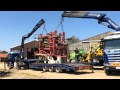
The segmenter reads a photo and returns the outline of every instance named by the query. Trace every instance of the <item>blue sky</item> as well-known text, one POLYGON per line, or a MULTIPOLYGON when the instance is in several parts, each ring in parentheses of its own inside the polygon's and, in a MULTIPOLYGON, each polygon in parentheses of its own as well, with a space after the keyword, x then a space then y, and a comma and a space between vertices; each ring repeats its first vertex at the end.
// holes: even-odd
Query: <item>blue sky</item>
MULTIPOLYGON (((37 23, 39 20, 43 18, 45 20, 45 24, 47 32, 50 32, 55 30, 55 29, 58 25, 61 19, 61 15, 63 11, 0 11, 0 50, 5 50, 9 52, 11 47, 18 45, 20 45, 22 36, 28 34, 33 28, 37 23)), ((97 20, 91 19, 73 18, 64 18, 63 26, 66 33, 66 38, 73 36, 73 35, 79 38, 80 40, 88 38, 92 36, 96 35, 109 31, 115 31, 113 30, 108 28, 102 25, 99 25, 97 22, 97 20)), ((102 13, 106 13, 108 18, 110 18, 119 25, 120 25, 120 11, 96 11, 94 12, 102 13)), ((43 26, 41 26, 32 36, 25 41, 26 42, 33 40, 34 40, 34 35, 42 33, 43 29, 43 26)), ((62 32, 61 26, 57 31, 60 32, 62 32)), ((92 10, 91 12, 93 12, 92 10)), ((45 35, 45 32, 44 33, 45 35)))

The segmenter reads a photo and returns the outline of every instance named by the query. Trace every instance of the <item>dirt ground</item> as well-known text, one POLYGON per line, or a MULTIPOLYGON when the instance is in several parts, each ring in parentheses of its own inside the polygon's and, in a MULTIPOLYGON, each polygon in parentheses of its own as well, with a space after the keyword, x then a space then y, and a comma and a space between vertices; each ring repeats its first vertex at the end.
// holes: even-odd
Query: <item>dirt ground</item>
POLYGON ((105 74, 102 66, 100 67, 95 67, 94 73, 91 73, 91 70, 85 70, 79 71, 72 73, 65 72, 65 73, 48 72, 43 72, 39 70, 30 70, 32 69, 27 70, 23 70, 11 69, 11 70, 7 68, 7 65, 6 67, 6 71, 4 68, 4 65, 1 61, 0 64, 0 71, 4 71, 5 70, 6 74, 2 76, 0 76, 0 79, 120 79, 120 73, 114 73, 110 76, 108 76, 105 74))

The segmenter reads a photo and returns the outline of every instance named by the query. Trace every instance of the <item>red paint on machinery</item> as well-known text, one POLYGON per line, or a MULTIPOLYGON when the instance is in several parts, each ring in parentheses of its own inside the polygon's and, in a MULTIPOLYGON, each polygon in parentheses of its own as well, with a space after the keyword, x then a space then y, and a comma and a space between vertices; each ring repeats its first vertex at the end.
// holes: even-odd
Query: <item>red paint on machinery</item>
POLYGON ((53 32, 47 33, 46 35, 40 34, 38 36, 38 41, 40 41, 36 44, 38 48, 38 50, 39 51, 35 52, 35 56, 44 55, 52 56, 56 56, 67 57, 67 44, 65 44, 65 32, 59 33, 57 36, 57 31, 55 31, 53 32))

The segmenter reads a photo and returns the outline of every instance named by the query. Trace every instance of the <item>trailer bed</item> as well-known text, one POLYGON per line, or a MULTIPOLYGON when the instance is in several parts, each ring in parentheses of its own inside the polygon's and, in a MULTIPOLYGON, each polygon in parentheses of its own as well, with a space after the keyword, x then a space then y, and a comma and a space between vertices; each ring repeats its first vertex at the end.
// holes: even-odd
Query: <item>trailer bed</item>
POLYGON ((67 64, 65 65, 71 66, 75 68, 75 70, 80 70, 91 69, 91 64, 89 63, 69 63, 71 64, 67 64))
POLYGON ((60 67, 63 71, 63 69, 67 71, 71 71, 84 70, 91 70, 92 66, 90 63, 68 63, 58 64, 54 64, 40 63, 30 63, 29 66, 29 68, 40 69, 42 69, 44 67, 50 68, 51 67, 55 67, 53 68, 60 67))

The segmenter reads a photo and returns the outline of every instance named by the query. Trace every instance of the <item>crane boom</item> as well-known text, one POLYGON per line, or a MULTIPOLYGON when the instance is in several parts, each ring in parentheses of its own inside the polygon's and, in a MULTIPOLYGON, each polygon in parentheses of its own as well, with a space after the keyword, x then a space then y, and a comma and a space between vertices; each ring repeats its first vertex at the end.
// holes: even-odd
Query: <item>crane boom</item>
POLYGON ((31 32, 26 35, 25 34, 22 38, 21 44, 20 55, 23 60, 24 58, 24 41, 32 35, 41 25, 45 23, 45 22, 42 18, 35 26, 32 30, 31 32))
POLYGON ((109 18, 104 16, 106 16, 106 14, 94 13, 87 12, 83 11, 64 11, 62 14, 62 19, 63 17, 76 18, 84 18, 93 19, 97 19, 99 24, 103 24, 109 28, 113 29, 117 31, 120 31, 120 26, 119 26, 109 18), (106 25, 102 22, 105 22, 109 24, 107 25, 106 25))

